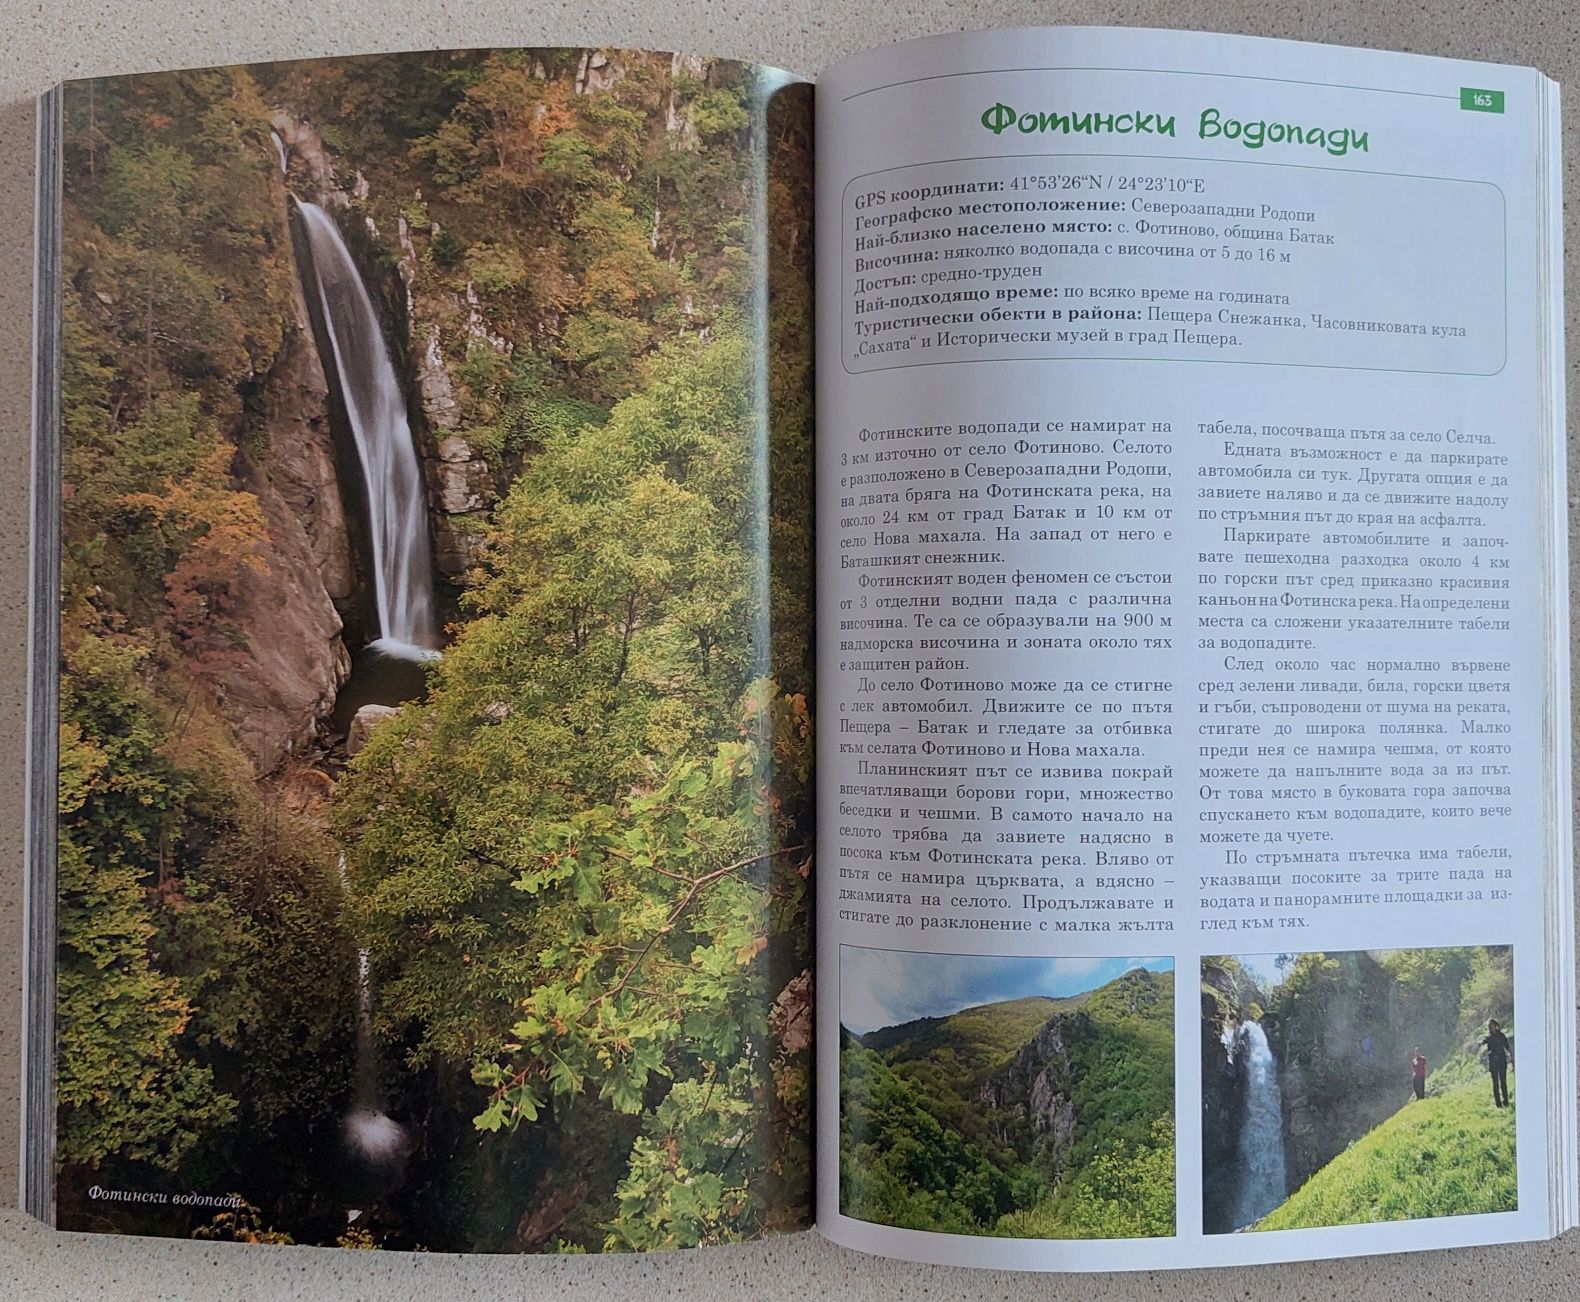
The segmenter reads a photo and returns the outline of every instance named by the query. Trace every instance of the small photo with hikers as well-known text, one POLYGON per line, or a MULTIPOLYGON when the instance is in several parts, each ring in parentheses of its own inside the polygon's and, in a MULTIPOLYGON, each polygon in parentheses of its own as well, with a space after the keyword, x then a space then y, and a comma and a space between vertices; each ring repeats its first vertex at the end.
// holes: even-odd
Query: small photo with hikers
POLYGON ((1310 1228, 1517 1210, 1516 1126, 1518 1041, 1514 1020, 1513 953, 1508 945, 1230 955, 1202 958, 1203 1231, 1210 1234, 1310 1228))

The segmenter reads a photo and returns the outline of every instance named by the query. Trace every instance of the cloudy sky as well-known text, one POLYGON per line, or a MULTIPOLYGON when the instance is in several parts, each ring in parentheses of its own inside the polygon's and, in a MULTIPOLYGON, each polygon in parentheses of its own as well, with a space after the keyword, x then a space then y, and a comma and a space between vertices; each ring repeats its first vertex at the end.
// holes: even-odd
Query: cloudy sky
POLYGON ((971 1006, 1029 996, 1066 997, 1094 989, 1137 967, 1169 972, 1173 966, 1171 958, 1079 958, 1005 957, 925 954, 841 946, 840 995, 842 1025, 858 1034, 928 1016, 945 1016, 971 1006))

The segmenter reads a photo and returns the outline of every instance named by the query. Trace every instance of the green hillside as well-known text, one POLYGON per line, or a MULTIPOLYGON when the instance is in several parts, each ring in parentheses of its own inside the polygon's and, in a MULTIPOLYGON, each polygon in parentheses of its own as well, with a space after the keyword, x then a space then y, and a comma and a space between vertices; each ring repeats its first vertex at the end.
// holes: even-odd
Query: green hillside
POLYGON ((1292 1229, 1516 1210, 1515 1109, 1494 1109, 1481 1082, 1463 1085, 1407 1104, 1316 1172, 1303 1186, 1253 1227, 1257 1230, 1292 1229))
POLYGON ((1174 974, 1133 971, 1094 992, 1083 1010, 1096 1031, 1084 1056, 1073 1094, 1078 1111, 1078 1133, 1074 1147, 1075 1158, 1083 1163, 1098 1152, 1115 1150, 1126 1144, 1150 1144, 1152 1123, 1159 1117, 1173 1118, 1174 1086, 1174 974))
POLYGON ((1029 998, 969 1008, 948 1017, 922 1019, 861 1036, 843 1035, 841 1062, 841 1205, 846 1214, 879 1223, 944 1232, 1052 1237, 1106 1237, 1173 1233, 1173 973, 1132 971, 1094 991, 1067 999, 1029 998))
POLYGON ((1066 999, 1035 996, 967 1008, 946 1017, 920 1019, 874 1031, 860 1037, 863 1046, 881 1053, 890 1066, 925 1059, 958 1071, 963 1078, 977 1080, 1009 1058, 1056 1012, 1075 1010, 1089 997, 1085 994, 1066 999))

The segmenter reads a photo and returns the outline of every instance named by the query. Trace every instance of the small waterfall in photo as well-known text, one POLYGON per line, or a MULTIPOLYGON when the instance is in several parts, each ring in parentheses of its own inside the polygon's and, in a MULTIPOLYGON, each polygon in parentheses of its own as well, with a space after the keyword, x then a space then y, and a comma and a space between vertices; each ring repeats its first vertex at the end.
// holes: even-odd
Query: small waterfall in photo
POLYGON ((1241 1181, 1234 1217, 1235 1228, 1251 1225, 1283 1202, 1287 1195, 1283 1138, 1282 1105, 1277 1066, 1263 1027, 1254 1020, 1245 1022, 1238 1032, 1245 1069, 1245 1110, 1238 1141, 1241 1181))
POLYGON ((438 655, 425 493, 403 394, 371 300, 334 220, 315 203, 296 201, 308 243, 321 311, 331 346, 333 363, 363 472, 368 508, 368 530, 379 630, 371 649, 405 660, 430 660, 438 655))
MULTIPOLYGON (((365 948, 358 948, 355 1079, 355 1099, 343 1123, 346 1146, 358 1157, 373 1167, 397 1167, 410 1152, 411 1142, 407 1131, 385 1113, 378 1078, 377 1060, 372 1021, 373 1001, 369 953, 365 948)), ((339 859, 339 876, 349 896, 350 890, 349 869, 342 854, 339 859)))

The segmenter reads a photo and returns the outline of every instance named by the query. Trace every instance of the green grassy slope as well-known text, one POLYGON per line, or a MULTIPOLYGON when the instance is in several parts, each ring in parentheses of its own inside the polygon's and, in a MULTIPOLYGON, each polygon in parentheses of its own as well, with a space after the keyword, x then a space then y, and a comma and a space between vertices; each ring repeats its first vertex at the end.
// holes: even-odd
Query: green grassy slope
POLYGON ((1253 1227, 1257 1230, 1294 1229, 1515 1210, 1517 1203, 1514 1109, 1494 1109, 1485 1082, 1463 1085, 1406 1105, 1316 1172, 1303 1186, 1253 1227))

